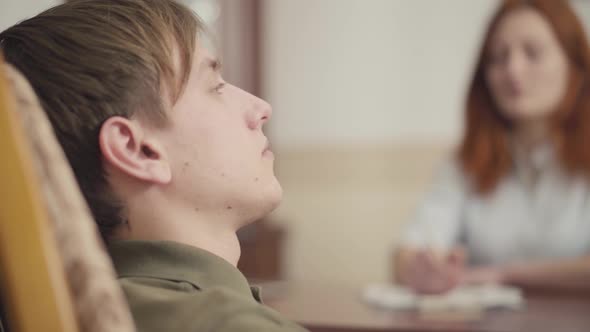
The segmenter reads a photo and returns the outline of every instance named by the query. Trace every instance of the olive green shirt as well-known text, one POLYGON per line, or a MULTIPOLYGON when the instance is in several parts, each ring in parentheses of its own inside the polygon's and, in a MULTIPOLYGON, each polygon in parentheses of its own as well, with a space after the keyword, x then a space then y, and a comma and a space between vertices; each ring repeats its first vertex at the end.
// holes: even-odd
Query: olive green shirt
POLYGON ((250 288, 247 281, 238 269, 220 257, 199 248, 172 242, 128 241, 119 241, 110 245, 109 249, 120 283, 128 301, 138 332, 239 331, 305 331, 304 329, 284 319, 276 312, 262 304, 257 290, 250 288))

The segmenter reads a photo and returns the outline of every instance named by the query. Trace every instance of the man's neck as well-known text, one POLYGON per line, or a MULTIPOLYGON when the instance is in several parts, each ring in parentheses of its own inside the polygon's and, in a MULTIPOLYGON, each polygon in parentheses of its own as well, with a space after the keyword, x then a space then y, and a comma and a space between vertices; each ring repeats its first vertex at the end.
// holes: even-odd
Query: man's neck
POLYGON ((236 267, 241 253, 239 241, 236 233, 237 229, 234 224, 226 220, 220 220, 219 214, 211 214, 201 213, 197 216, 193 215, 180 215, 177 208, 174 213, 167 213, 161 209, 156 209, 149 211, 142 211, 138 213, 133 213, 134 209, 130 209, 129 225, 119 233, 121 239, 129 239, 155 241, 172 241, 196 247, 210 252, 224 259, 236 267))

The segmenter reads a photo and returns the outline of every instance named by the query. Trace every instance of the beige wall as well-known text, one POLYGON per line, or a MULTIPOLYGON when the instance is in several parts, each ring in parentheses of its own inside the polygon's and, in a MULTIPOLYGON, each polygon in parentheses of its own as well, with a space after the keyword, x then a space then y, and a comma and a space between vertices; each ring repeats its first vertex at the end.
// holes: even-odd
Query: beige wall
MULTIPOLYGON (((358 284, 386 280, 389 276, 390 253, 402 224, 408 220, 428 185, 432 173, 438 163, 449 154, 461 134, 463 97, 484 26, 497 0, 263 0, 263 96, 273 104, 275 114, 268 131, 277 152, 277 173, 285 189, 284 203, 275 214, 275 220, 289 227, 289 241, 287 245, 287 274, 289 278, 329 280, 358 284)), ((589 2, 577 1, 582 16, 590 19, 589 2)))
POLYGON ((277 153, 277 171, 285 191, 283 204, 275 213, 275 219, 289 228, 286 260, 287 276, 294 279, 323 280, 360 284, 371 281, 386 280, 389 274, 389 254, 400 226, 412 212, 415 204, 428 184, 433 167, 450 149, 441 145, 404 144, 396 146, 323 147, 299 149, 281 150, 277 153))
POLYGON ((583 22, 586 28, 587 33, 590 32, 590 1, 584 0, 571 0, 569 1, 573 4, 576 11, 580 18, 583 22))
POLYGON ((357 284, 386 280, 389 276, 391 250, 402 224, 408 219, 429 181, 433 169, 448 153, 457 140, 461 129, 461 108, 465 86, 482 29, 494 1, 486 0, 454 0, 450 1, 410 0, 265 0, 263 4, 263 94, 273 105, 275 113, 269 130, 277 155, 277 173, 285 189, 285 200, 274 216, 276 221, 284 223, 289 230, 287 249, 287 277, 297 279, 333 280, 357 284))
POLYGON ((495 4, 495 0, 452 0, 446 1, 424 0, 264 0, 263 93, 276 110, 270 132, 276 146, 285 147, 350 143, 379 143, 455 141, 461 128, 460 113, 466 79, 470 76, 473 54, 479 43, 480 34, 490 10, 495 4))
POLYGON ((58 0, 0 0, 0 31, 1 31, 22 20, 33 16, 42 11, 52 6, 62 2, 58 0))

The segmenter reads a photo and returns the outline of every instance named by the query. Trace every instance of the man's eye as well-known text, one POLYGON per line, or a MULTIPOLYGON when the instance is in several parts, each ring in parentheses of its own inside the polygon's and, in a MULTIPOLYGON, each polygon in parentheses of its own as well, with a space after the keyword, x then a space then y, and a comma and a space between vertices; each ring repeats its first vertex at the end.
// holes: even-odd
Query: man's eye
POLYGON ((219 84, 214 88, 215 92, 221 94, 223 91, 224 86, 225 88, 226 83, 223 82, 219 84))

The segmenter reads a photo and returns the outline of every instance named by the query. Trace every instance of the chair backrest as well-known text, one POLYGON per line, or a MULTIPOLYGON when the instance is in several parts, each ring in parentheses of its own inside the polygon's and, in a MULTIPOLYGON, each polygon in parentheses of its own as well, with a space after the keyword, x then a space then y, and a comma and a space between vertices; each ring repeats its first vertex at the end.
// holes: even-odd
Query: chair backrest
POLYGON ((117 284, 111 262, 104 249, 88 208, 50 124, 27 80, 17 70, 0 60, 0 153, 1 157, 0 168, 0 277, 2 292, 11 330, 19 332, 58 331, 69 332, 79 331, 102 332, 111 331, 130 332, 135 330, 121 290, 117 284))

